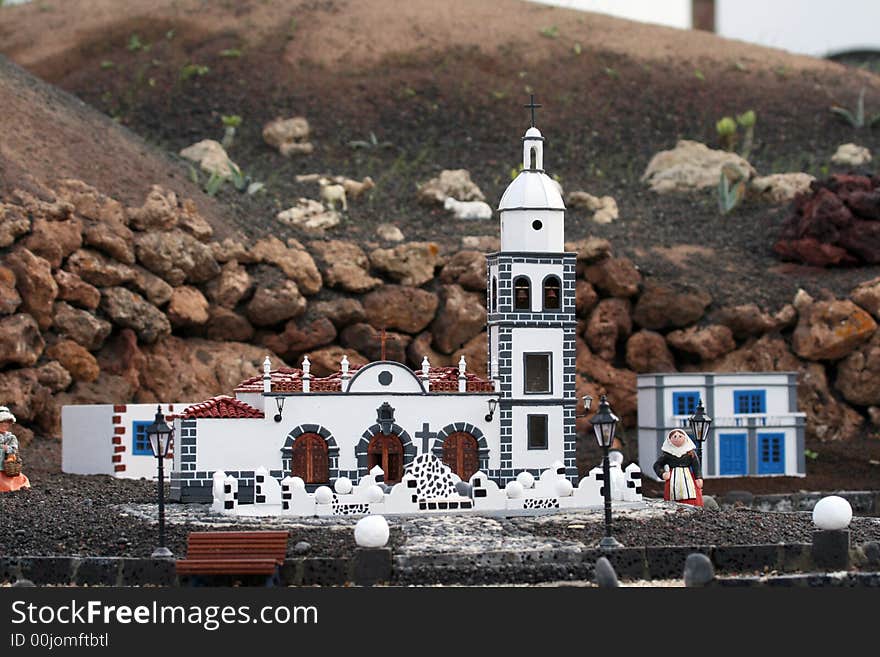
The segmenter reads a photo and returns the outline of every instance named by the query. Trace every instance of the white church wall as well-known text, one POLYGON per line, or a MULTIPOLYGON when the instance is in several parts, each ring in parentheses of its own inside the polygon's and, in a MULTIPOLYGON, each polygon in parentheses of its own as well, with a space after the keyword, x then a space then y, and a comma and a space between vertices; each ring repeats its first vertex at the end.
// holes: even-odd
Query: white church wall
POLYGON ((281 448, 284 440, 278 437, 277 431, 272 431, 274 423, 271 419, 260 419, 240 418, 236 419, 210 418, 202 418, 197 421, 197 435, 196 470, 212 472, 218 470, 230 471, 255 470, 262 466, 274 470, 281 469, 281 448))
POLYGON ((562 253, 564 249, 564 211, 558 210, 506 210, 501 215, 501 250, 507 252, 525 252, 562 253), (532 227, 535 220, 541 221, 541 227, 538 231, 532 227))
POLYGON ((113 412, 113 405, 68 405, 62 407, 62 471, 66 473, 79 474, 114 474, 113 470, 111 438, 113 434, 112 416, 113 412))
POLYGON ((564 331, 560 328, 515 328, 512 332, 512 398, 517 399, 539 399, 562 398, 563 394, 564 373, 563 352, 564 331), (551 392, 547 394, 532 393, 526 394, 524 386, 524 353, 547 353, 552 353, 551 364, 551 392))
POLYGON ((512 407, 513 430, 512 461, 515 469, 544 469, 552 467, 560 458, 564 452, 563 437, 563 409, 560 405, 537 406, 516 406, 512 407), (547 449, 528 449, 527 416, 531 414, 543 414, 548 416, 548 424, 547 449))

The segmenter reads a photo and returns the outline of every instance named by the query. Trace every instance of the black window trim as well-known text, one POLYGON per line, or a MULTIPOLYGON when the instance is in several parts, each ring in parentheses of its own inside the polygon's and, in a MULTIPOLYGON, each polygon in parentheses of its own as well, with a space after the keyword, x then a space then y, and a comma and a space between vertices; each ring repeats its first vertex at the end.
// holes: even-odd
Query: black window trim
POLYGON ((523 352, 523 395, 553 395, 553 351, 541 352, 523 352), (549 389, 546 391, 529 391, 527 388, 527 367, 526 362, 528 356, 543 356, 548 356, 548 379, 549 389))

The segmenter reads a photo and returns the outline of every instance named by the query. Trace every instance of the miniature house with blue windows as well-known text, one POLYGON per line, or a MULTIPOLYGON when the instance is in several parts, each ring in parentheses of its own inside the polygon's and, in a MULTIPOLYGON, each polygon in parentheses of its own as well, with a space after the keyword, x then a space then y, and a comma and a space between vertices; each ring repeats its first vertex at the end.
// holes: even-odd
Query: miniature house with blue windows
POLYGON ((703 449, 703 477, 766 475, 805 476, 804 434, 805 414, 797 411, 797 374, 793 372, 768 372, 763 373, 687 373, 645 374, 638 376, 639 460, 641 467, 653 476, 652 465, 656 459, 667 432, 676 427, 688 427, 688 420, 701 400, 713 422, 703 449))

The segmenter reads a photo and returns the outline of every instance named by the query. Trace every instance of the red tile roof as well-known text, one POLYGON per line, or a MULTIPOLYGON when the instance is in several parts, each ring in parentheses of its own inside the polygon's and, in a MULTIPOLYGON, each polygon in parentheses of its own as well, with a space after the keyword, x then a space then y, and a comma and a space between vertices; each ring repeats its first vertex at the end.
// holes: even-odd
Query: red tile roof
MULTIPOLYGON (((270 372, 271 386, 272 392, 302 392, 302 370, 295 368, 280 368, 270 372)), ((458 367, 432 367, 429 371, 430 390, 438 392, 453 392, 458 390, 458 367)), ((312 377, 310 385, 311 392, 341 392, 341 370, 326 377, 312 377)), ((465 372, 467 392, 494 392, 494 385, 492 381, 483 379, 472 373, 465 372)), ((235 389, 235 393, 260 393, 263 389, 262 374, 243 380, 235 389)), ((353 365, 349 371, 352 376, 359 367, 353 365)), ((415 374, 420 377, 422 370, 416 370, 415 374)))
POLYGON ((264 418, 264 412, 244 402, 230 396, 216 396, 208 400, 187 407, 179 416, 184 419, 205 418, 264 418))

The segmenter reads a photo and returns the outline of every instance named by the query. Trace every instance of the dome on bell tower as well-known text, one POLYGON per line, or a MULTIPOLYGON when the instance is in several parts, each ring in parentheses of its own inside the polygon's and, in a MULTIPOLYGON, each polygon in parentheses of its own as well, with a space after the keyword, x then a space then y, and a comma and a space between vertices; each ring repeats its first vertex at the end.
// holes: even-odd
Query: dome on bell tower
POLYGON ((544 139, 539 129, 533 126, 527 130, 523 139, 523 169, 507 188, 500 201, 498 210, 566 210, 560 193, 558 184, 543 172, 543 151, 544 139))

